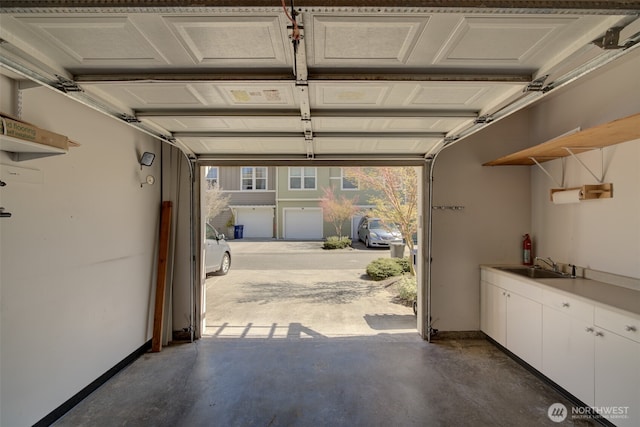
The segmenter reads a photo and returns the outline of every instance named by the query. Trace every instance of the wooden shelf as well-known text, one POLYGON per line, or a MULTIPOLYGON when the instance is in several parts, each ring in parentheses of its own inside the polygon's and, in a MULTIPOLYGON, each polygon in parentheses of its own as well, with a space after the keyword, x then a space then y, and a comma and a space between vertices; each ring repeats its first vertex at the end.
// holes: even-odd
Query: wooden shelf
POLYGON ((68 150, 61 148, 46 145, 13 137, 5 135, 0 135, 0 150, 12 153, 12 160, 17 161, 21 161, 44 157, 63 154, 67 154, 68 150))
POLYGON ((539 163, 571 155, 565 148, 570 148, 575 153, 581 152, 617 144, 640 138, 640 113, 597 126, 566 136, 557 138, 552 140, 494 160, 483 164, 483 166, 516 165, 531 165, 535 163, 530 157, 534 157, 539 163))

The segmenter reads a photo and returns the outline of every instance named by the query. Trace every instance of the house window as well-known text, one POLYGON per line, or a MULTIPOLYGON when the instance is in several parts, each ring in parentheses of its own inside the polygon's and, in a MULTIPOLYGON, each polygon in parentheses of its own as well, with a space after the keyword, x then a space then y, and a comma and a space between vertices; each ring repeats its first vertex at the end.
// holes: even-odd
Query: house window
POLYGON ((219 170, 218 167, 205 167, 205 177, 207 184, 208 188, 212 188, 217 185, 219 184, 218 177, 219 170))
POLYGON ((312 167, 289 167, 289 189, 316 190, 316 168, 312 167))
POLYGON ((346 173, 345 174, 345 169, 341 169, 341 189, 344 190, 358 190, 359 187, 357 178, 349 176, 348 172, 346 173))
POLYGON ((241 167, 241 186, 242 190, 250 191, 253 190, 267 190, 267 167, 241 167))

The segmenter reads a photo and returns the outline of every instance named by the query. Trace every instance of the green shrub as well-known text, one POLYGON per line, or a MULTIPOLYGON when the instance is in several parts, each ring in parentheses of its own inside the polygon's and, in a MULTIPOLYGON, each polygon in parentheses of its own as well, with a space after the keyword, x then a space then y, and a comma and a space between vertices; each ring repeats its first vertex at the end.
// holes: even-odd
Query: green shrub
POLYGON ((323 244, 323 249, 342 249, 350 246, 352 242, 350 238, 346 237, 330 236, 323 244))
POLYGON ((396 262, 402 267, 403 271, 403 272, 407 273, 411 271, 410 268, 410 258, 406 257, 402 258, 395 258, 396 262))
POLYGON ((398 297, 402 300, 408 302, 414 302, 417 298, 417 284, 416 277, 411 275, 404 275, 399 281, 397 285, 398 293, 398 297))
POLYGON ((399 260, 396 258, 380 258, 373 261, 367 266, 366 271, 369 277, 376 281, 383 280, 390 277, 402 275, 403 271, 403 267, 397 261, 399 260))

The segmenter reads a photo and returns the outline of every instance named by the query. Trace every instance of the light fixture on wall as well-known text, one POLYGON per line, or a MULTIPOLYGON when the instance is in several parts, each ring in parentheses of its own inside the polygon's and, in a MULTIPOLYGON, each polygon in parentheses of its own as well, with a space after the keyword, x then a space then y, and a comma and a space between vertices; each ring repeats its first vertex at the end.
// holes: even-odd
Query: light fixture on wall
MULTIPOLYGON (((140 158, 139 163, 142 171, 143 166, 151 167, 155 158, 155 154, 150 152, 144 152, 140 158)), ((153 175, 147 175, 144 182, 141 182, 140 186, 141 188, 146 184, 151 185, 155 183, 155 179, 153 175)))
POLYGON ((152 165, 155 158, 155 154, 150 152, 144 152, 141 157, 139 162, 142 169, 142 166, 150 166, 152 165))
MULTIPOLYGON (((12 216, 12 214, 8 212, 5 212, 5 208, 4 207, 0 207, 0 218, 8 218, 12 216)), ((0 187, 3 187, 7 185, 4 181, 0 180, 0 187)))

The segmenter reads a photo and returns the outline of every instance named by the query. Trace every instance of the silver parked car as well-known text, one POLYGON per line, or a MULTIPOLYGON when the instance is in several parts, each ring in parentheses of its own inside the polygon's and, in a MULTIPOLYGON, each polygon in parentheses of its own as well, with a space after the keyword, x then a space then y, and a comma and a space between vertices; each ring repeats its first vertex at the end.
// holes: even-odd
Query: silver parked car
POLYGON ((206 274, 215 273, 219 275, 224 275, 228 273, 231 263, 231 250, 229 244, 226 242, 224 234, 219 234, 215 228, 208 224, 206 224, 205 255, 205 270, 206 274))
POLYGON ((388 247, 393 243, 403 243, 403 239, 400 231, 396 225, 392 223, 387 223, 379 218, 370 218, 365 216, 361 220, 358 227, 358 237, 360 241, 364 242, 367 247, 388 247))

